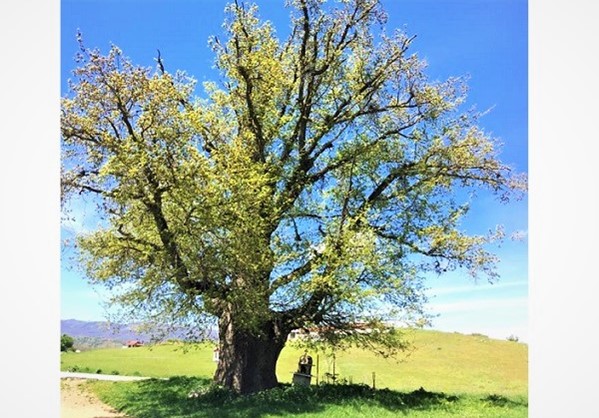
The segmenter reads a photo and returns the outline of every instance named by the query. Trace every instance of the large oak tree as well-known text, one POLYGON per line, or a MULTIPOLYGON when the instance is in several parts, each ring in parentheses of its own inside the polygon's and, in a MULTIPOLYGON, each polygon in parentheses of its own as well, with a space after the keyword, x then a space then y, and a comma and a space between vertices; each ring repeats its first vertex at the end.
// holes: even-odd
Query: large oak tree
POLYGON ((221 80, 205 84, 205 95, 196 98, 194 81, 181 72, 168 73, 159 57, 156 69, 136 66, 114 45, 106 55, 81 45, 70 93, 61 101, 62 167, 63 199, 86 192, 96 197, 104 224, 99 230, 80 236, 77 243, 88 278, 113 289, 115 301, 149 319, 174 323, 214 319, 218 322, 220 358, 214 380, 245 394, 276 386, 275 364, 291 330, 317 326, 324 330, 322 338, 339 339, 391 350, 398 346, 387 320, 400 314, 412 324, 424 320, 423 274, 462 268, 494 279, 496 258, 485 246, 500 233, 471 236, 462 231, 458 222, 468 211, 466 191, 486 188, 505 200, 526 189, 526 181, 498 159, 499 143, 478 127, 476 112, 461 110, 467 86, 458 78, 436 83, 427 79, 424 62, 408 50, 413 39, 401 32, 385 33, 385 13, 377 0, 344 0, 332 5, 320 0, 294 0, 290 2, 291 32, 287 40, 279 40, 271 24, 260 20, 256 6, 236 2, 227 6, 226 37, 211 40, 221 80), (367 323, 372 333, 355 333, 355 322, 367 323))

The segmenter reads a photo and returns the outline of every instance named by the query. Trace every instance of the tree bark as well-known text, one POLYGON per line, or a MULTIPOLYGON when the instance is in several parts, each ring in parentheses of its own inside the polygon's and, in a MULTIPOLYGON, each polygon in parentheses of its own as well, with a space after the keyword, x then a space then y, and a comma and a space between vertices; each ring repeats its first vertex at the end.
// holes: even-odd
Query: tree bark
POLYGON ((248 330, 236 324, 234 315, 226 311, 219 319, 219 359, 214 378, 214 382, 242 394, 249 394, 276 387, 278 383, 276 372, 277 361, 286 341, 289 331, 279 326, 275 320, 267 320, 257 329, 248 330))

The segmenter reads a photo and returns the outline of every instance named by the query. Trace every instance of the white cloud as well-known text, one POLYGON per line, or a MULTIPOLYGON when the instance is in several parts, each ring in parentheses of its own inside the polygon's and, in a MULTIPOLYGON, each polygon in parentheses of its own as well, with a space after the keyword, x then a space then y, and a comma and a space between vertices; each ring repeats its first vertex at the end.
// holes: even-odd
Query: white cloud
POLYGON ((528 308, 528 298, 524 297, 516 297, 514 298, 481 299, 451 302, 447 303, 429 303, 428 306, 430 312, 438 314, 460 312, 468 312, 472 313, 476 312, 503 309, 507 309, 528 308))
POLYGON ((442 287, 437 288, 433 287, 427 290, 428 296, 437 296, 444 295, 465 293, 479 291, 484 291, 517 287, 524 287, 528 286, 528 281, 517 281, 513 282, 505 282, 494 284, 484 283, 486 284, 478 284, 442 287))
POLYGON ((89 233, 98 228, 102 220, 97 215, 98 212, 93 201, 81 198, 72 200, 67 203, 61 221, 61 227, 67 231, 77 235, 89 233))
POLYGON ((432 303, 428 305, 428 311, 437 316, 433 319, 432 328, 442 331, 469 334, 477 333, 498 339, 505 339, 512 335, 517 336, 520 342, 528 342, 528 299, 524 297, 511 297, 507 298, 477 299, 457 301, 445 303, 432 303))
POLYGON ((433 328, 436 330, 446 332, 458 332, 466 335, 473 334, 479 334, 487 336, 494 339, 505 340, 511 336, 517 337, 519 342, 525 343, 529 343, 529 324, 524 320, 520 322, 508 324, 491 324, 475 326, 468 324, 442 323, 436 324, 433 328))
POLYGON ((528 230, 517 230, 519 231, 514 231, 510 236, 510 238, 514 241, 521 241, 525 240, 528 236, 528 230))

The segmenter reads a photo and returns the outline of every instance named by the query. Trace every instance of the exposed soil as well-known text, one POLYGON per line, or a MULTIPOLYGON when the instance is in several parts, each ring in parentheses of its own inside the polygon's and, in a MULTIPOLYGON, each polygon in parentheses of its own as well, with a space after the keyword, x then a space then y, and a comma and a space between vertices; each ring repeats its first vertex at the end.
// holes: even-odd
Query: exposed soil
POLYGON ((126 415, 121 414, 102 402, 92 393, 85 387, 86 379, 68 378, 63 378, 61 381, 61 418, 126 418, 126 415))

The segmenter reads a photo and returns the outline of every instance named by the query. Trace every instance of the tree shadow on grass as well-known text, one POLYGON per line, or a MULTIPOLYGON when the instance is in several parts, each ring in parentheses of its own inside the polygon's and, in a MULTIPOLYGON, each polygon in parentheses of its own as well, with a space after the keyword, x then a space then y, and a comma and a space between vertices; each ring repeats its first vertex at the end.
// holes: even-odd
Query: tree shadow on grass
POLYGON ((528 403, 526 401, 518 400, 513 400, 500 395, 491 394, 482 400, 493 406, 504 407, 513 407, 528 406, 528 403))
MULTIPOLYGON (((259 418, 268 415, 289 415, 324 412, 334 406, 347 406, 361 409, 382 408, 396 415, 406 415, 411 411, 421 411, 451 408, 453 404, 460 401, 460 397, 427 391, 422 388, 412 392, 405 393, 384 389, 374 390, 365 385, 351 385, 339 384, 301 387, 284 384, 277 388, 251 395, 238 395, 227 390, 212 385, 208 379, 189 377, 174 377, 167 380, 150 380, 128 383, 132 387, 120 395, 120 410, 137 418, 202 418, 207 417, 230 418, 236 417, 259 418)), ((484 400, 494 404, 506 405, 509 399, 492 395, 484 400)))

